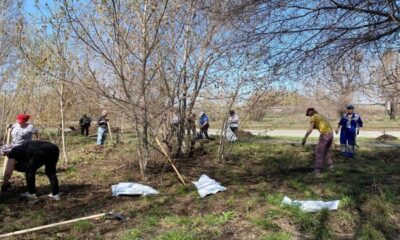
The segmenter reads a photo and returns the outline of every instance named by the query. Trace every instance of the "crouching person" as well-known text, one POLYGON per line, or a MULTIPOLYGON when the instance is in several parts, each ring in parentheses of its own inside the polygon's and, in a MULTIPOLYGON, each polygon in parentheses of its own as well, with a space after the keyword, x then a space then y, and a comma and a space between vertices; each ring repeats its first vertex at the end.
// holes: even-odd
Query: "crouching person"
POLYGON ((9 182, 13 171, 14 170, 21 172, 25 172, 28 193, 21 194, 21 196, 33 200, 37 200, 35 182, 36 172, 40 167, 45 166, 45 173, 50 182, 52 192, 48 196, 55 200, 60 200, 58 179, 56 173, 56 167, 59 156, 59 148, 54 144, 44 141, 29 141, 14 147, 9 152, 8 149, 2 148, 1 153, 9 158, 9 167, 4 175, 1 190, 4 192, 11 186, 9 182))

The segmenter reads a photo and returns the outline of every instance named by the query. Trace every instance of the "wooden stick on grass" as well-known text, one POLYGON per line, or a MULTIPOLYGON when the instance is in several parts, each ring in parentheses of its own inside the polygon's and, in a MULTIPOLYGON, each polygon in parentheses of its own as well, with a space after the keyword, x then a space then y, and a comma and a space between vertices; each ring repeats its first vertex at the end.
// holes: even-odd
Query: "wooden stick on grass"
POLYGON ((184 186, 187 187, 187 186, 183 178, 175 166, 167 153, 159 141, 157 137, 155 139, 158 145, 160 146, 161 150, 166 157, 169 163, 171 164, 179 179, 184 186))
POLYGON ((57 223, 50 224, 41 226, 13 232, 5 234, 1 234, 0 237, 0 238, 4 238, 8 237, 22 234, 36 231, 63 225, 80 221, 85 220, 103 217, 104 215, 105 217, 106 213, 100 213, 102 214, 98 214, 85 217, 78 218, 61 222, 57 223))

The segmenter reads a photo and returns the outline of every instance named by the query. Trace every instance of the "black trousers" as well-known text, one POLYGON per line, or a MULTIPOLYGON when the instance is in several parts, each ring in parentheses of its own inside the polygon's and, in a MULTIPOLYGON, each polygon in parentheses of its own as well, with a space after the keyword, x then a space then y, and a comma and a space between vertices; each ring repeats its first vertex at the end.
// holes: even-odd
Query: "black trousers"
POLYGON ((233 133, 237 134, 238 128, 239 127, 230 127, 230 129, 233 133))
POLYGON ((81 126, 81 135, 89 136, 87 135, 89 135, 89 127, 91 126, 81 126))
POLYGON ((205 136, 207 138, 205 139, 210 139, 208 133, 209 124, 204 125, 206 126, 201 127, 201 134, 205 136))
POLYGON ((59 184, 58 179, 56 173, 56 167, 58 160, 59 155, 57 151, 57 154, 53 153, 49 153, 49 155, 45 158, 36 158, 34 157, 29 160, 27 164, 22 164, 17 161, 15 166, 15 170, 21 172, 25 172, 27 188, 30 194, 36 193, 36 172, 40 167, 45 166, 45 173, 49 180, 51 187, 52 194, 55 195, 59 193, 59 184))

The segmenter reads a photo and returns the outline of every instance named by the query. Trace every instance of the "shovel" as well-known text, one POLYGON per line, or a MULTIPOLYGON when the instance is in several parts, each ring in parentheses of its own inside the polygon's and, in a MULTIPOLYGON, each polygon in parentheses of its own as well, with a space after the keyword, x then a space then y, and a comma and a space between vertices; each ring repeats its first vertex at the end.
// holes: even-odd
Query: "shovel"
POLYGON ((0 235, 0 238, 4 238, 8 237, 27 233, 41 230, 51 228, 68 224, 84 220, 86 220, 104 217, 118 220, 126 223, 126 219, 123 215, 110 212, 108 213, 104 213, 83 217, 74 219, 60 222, 41 226, 27 229, 23 230, 21 230, 0 235))

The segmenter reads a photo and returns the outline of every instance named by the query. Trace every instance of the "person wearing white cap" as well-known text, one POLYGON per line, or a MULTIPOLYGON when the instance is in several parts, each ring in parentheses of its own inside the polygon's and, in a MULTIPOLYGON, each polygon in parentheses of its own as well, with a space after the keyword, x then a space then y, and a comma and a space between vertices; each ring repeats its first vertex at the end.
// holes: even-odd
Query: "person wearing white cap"
POLYGON ((354 157, 354 151, 356 143, 356 137, 359 133, 359 129, 364 126, 361 118, 359 114, 354 113, 354 106, 350 104, 346 106, 347 111, 342 117, 339 122, 336 130, 334 131, 337 135, 340 129, 340 137, 341 151, 345 157, 354 157))
POLYGON ((201 132, 201 135, 205 137, 206 139, 210 139, 208 135, 209 121, 208 117, 205 113, 201 111, 199 114, 200 118, 199 119, 199 124, 201 132))

